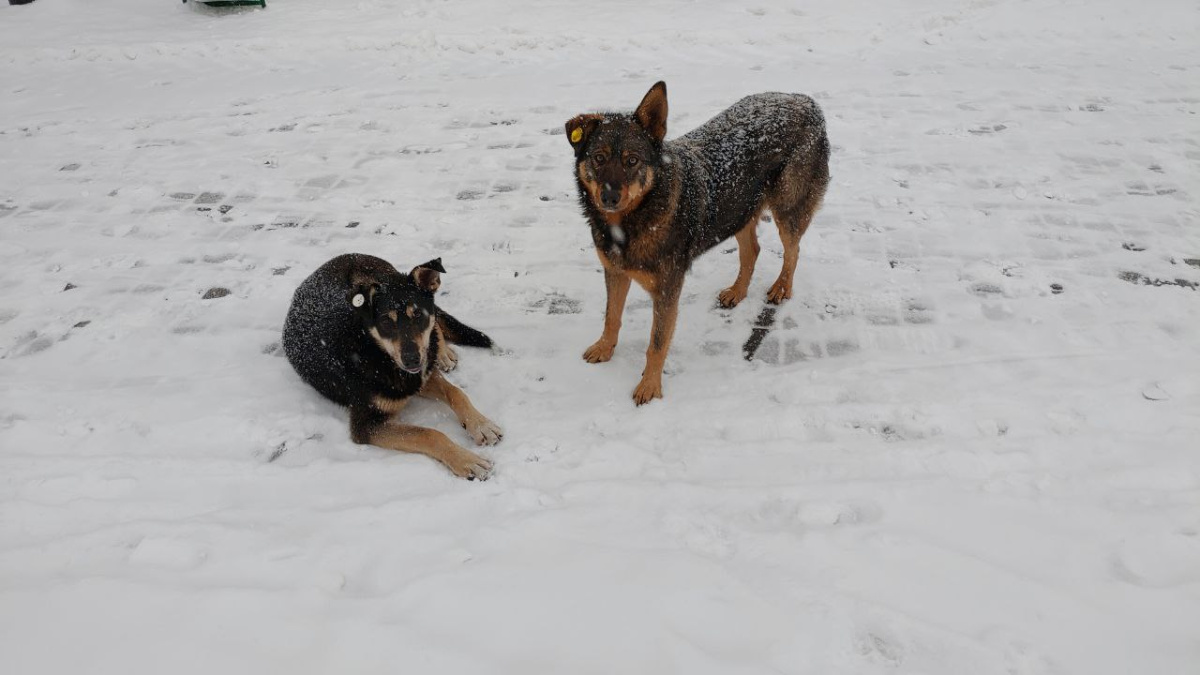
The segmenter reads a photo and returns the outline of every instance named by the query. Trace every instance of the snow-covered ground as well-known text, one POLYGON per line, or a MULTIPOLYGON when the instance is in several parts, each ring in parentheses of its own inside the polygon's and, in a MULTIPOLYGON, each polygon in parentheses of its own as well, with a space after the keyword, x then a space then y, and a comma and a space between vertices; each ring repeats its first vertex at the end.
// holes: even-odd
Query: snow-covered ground
MULTIPOLYGON (((665 673, 1188 674, 1200 672, 1200 25, 1194 1, 1110 1, 570 2, 272 0, 267 11, 213 12, 166 0, 44 0, 0 9, 0 673, 665 673), (802 244, 795 298, 780 310, 752 363, 741 358, 781 255, 773 225, 759 228, 764 250, 749 299, 733 311, 715 309, 715 296, 737 272, 732 242, 701 258, 688 281, 661 401, 636 410, 629 396, 642 368, 650 318, 647 296, 634 290, 615 360, 593 367, 579 357, 601 330, 603 279, 575 200, 564 120, 587 109, 632 107, 657 78, 670 84, 670 137, 686 131, 745 94, 770 89, 811 93, 826 109, 834 150, 829 198, 802 244), (498 339, 506 354, 466 351, 453 379, 506 431, 491 482, 461 482, 430 460, 350 443, 345 413, 304 386, 281 357, 278 334, 294 287, 322 261, 346 251, 373 253, 403 266, 443 256, 442 306, 498 339)), ((408 416, 467 442, 447 409, 420 401, 408 416)))

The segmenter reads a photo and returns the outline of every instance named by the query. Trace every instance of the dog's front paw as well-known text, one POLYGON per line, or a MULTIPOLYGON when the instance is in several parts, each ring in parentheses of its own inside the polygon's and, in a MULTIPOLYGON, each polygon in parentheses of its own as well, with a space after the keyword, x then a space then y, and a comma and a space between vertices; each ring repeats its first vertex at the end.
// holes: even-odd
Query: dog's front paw
POLYGON ((721 306, 725 308, 731 308, 735 307, 746 297, 747 293, 746 289, 740 289, 735 286, 732 286, 721 291, 718 296, 718 300, 721 306))
POLYGON ((588 363, 600 363, 609 361, 612 357, 615 350, 616 343, 606 341, 602 339, 592 345, 584 352, 583 357, 588 363))
POLYGON ((470 480, 487 480, 491 475, 493 468, 493 463, 489 460, 479 456, 467 450, 459 448, 456 452, 445 460, 446 465, 456 476, 470 480))
POLYGON ((644 377, 638 384, 633 393, 633 399, 636 405, 640 406, 645 404, 656 398, 663 398, 661 378, 656 378, 652 379, 644 377))
POLYGON ((481 415, 476 419, 463 423, 464 428, 477 445, 494 445, 500 441, 503 437, 503 432, 501 428, 489 419, 481 415))
POLYGON ((458 361, 458 354, 447 344, 443 344, 438 352, 437 359, 437 364, 440 370, 444 372, 449 372, 456 368, 458 361))

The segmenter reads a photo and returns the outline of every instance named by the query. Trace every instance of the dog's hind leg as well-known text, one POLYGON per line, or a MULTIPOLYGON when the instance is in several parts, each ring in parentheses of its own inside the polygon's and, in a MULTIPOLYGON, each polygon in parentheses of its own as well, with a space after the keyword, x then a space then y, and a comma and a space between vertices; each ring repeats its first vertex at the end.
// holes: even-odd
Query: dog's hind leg
POLYGON ((801 236, 796 228, 786 226, 777 215, 775 220, 780 221, 779 228, 780 239, 783 245, 783 264, 779 276, 768 290, 767 301, 773 304, 779 304, 792 297, 793 278, 798 260, 798 249, 801 236))
POLYGON ((735 235, 738 246, 739 262, 739 270, 735 282, 728 288, 721 291, 718 296, 718 300, 721 306, 727 308, 735 307, 746 297, 760 248, 757 238, 757 226, 759 214, 755 213, 748 223, 735 235))
POLYGON ((464 324, 438 307, 437 312, 437 326, 446 342, 471 347, 489 348, 493 347, 493 341, 485 334, 464 324))
POLYGON ((491 475, 492 462, 457 445, 441 432, 431 429, 408 425, 391 424, 387 422, 388 415, 372 409, 368 406, 352 406, 350 410, 351 436, 356 443, 374 445, 403 452, 423 454, 442 463, 457 476, 473 480, 485 480, 491 475))
POLYGON ((441 374, 435 372, 428 378, 419 395, 444 402, 454 412, 460 423, 477 445, 493 445, 502 439, 503 433, 500 427, 479 412, 473 405, 465 393, 445 379, 441 374))
POLYGON ((829 179, 828 168, 828 152, 827 145, 824 152, 793 169, 789 167, 781 178, 780 183, 769 197, 769 202, 783 246, 783 263, 779 276, 768 291, 767 298, 770 303, 779 304, 792 297, 793 280, 798 260, 800 240, 809 226, 823 199, 829 179))

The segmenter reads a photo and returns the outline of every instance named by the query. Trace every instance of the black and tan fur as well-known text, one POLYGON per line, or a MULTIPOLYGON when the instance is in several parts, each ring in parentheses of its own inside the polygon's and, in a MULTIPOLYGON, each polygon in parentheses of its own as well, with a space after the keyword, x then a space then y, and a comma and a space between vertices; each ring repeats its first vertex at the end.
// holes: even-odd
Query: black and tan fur
POLYGON ((633 114, 609 113, 579 115, 566 122, 566 134, 576 154, 575 174, 579 195, 605 275, 607 304, 602 335, 583 355, 591 363, 608 361, 614 352, 630 282, 635 280, 653 299, 653 326, 642 378, 632 395, 638 406, 662 395, 662 368, 673 336, 684 277, 694 259, 726 239, 737 237, 740 266, 735 282, 717 295, 721 306, 733 307, 746 297, 759 251, 755 226, 764 210, 771 209, 784 247, 783 269, 767 294, 767 301, 778 304, 791 297, 800 240, 819 207, 829 181, 829 147, 822 112, 811 98, 798 94, 769 93, 748 96, 685 136, 665 143, 668 111, 665 82, 652 87, 633 114))
POLYGON ((288 359, 302 379, 330 400, 349 408, 351 436, 354 442, 427 455, 445 464, 455 475, 471 479, 487 479, 493 466, 490 461, 457 445, 440 431, 391 422, 415 394, 447 403, 477 445, 493 445, 503 437, 500 428, 477 411, 464 393, 445 379, 441 371, 454 368, 458 359, 449 343, 490 348, 493 342, 484 334, 461 323, 435 305, 434 298, 444 271, 439 258, 418 266, 405 275, 380 258, 361 254, 346 254, 328 261, 298 287, 284 325, 283 346, 288 359))

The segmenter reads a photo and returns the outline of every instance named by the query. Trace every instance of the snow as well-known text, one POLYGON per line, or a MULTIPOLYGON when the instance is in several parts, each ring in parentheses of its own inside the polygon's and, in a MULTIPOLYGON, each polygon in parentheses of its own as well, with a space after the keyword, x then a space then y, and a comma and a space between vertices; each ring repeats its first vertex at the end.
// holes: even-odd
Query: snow
MULTIPOLYGON (((0 673, 540 673, 670 673, 1182 674, 1200 671, 1200 236, 1199 62, 1200 20, 1193 2, 904 2, 489 2, 273 0, 267 10, 220 12, 155 0, 44 0, 0 11, 0 673), (813 95, 830 123, 833 184, 802 246, 794 298, 776 313, 752 363, 741 357, 781 258, 773 224, 759 226, 763 250, 749 298, 733 311, 715 309, 715 296, 737 273, 732 241, 702 257, 689 276, 664 383, 665 399, 636 410, 631 400, 649 336, 650 302, 635 289, 613 362, 589 366, 579 356, 601 331, 604 282, 577 204, 563 122, 579 112, 633 108, 656 79, 670 85, 669 139, 681 135, 748 93, 785 90, 813 95), (498 340, 503 354, 464 349, 453 379, 505 433, 490 482, 461 482, 431 460, 351 444, 345 413, 302 384, 281 356, 280 331, 294 287, 323 261, 350 250, 383 256, 401 268, 442 255, 446 269, 438 305, 498 340)), ((405 415, 468 443, 448 409, 417 401, 405 415)))

